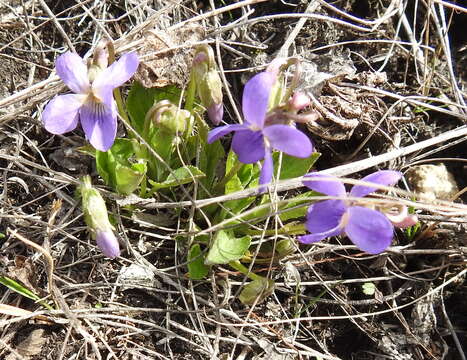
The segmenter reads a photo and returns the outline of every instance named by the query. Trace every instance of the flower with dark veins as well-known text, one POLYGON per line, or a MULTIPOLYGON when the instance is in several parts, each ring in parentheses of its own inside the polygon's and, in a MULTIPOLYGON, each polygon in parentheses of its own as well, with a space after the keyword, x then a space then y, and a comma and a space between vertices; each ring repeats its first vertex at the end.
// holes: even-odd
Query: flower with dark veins
POLYGON ((46 130, 54 134, 62 134, 74 130, 79 120, 88 140, 97 150, 106 151, 113 145, 116 136, 117 124, 117 111, 115 102, 113 98, 113 90, 129 80, 136 71, 140 60, 135 52, 125 54, 117 61, 105 68, 98 71, 89 71, 82 58, 75 53, 67 52, 56 58, 56 73, 74 94, 59 95, 50 101, 45 108, 42 117, 46 130))
MULTIPOLYGON (((298 237, 299 241, 307 244, 319 241, 328 237, 346 234, 353 243, 360 249, 372 254, 377 254, 382 252, 392 243, 394 226, 384 213, 367 207, 362 206, 346 197, 359 198, 364 197, 376 191, 377 187, 358 185, 353 186, 349 194, 347 195, 344 185, 339 179, 328 175, 317 173, 311 173, 305 176, 312 181, 303 181, 304 185, 313 190, 329 196, 343 198, 341 199, 333 199, 317 202, 308 208, 306 227, 311 234, 298 237)), ((396 184, 402 176, 400 172, 389 170, 380 170, 361 179, 363 181, 388 186, 396 184)))
POLYGON ((247 82, 244 89, 242 101, 242 107, 244 118, 244 123, 218 127, 210 131, 208 135, 208 143, 212 143, 230 132, 235 132, 232 141, 232 149, 238 156, 240 162, 248 164, 264 159, 259 181, 260 185, 269 183, 272 179, 273 169, 272 150, 276 149, 289 155, 301 158, 305 158, 311 155, 313 151, 313 145, 307 136, 293 126, 282 124, 267 125, 266 118, 271 90, 276 80, 277 74, 266 71, 256 75, 247 82))

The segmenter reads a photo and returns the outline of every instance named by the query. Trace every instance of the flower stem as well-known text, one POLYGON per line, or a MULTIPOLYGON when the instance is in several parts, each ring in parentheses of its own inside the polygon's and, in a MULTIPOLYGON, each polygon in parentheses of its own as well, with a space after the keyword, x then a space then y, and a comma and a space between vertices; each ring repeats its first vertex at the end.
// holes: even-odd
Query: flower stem
POLYGON ((287 235, 287 234, 291 235, 302 234, 306 233, 306 229, 305 224, 301 223, 297 224, 286 225, 282 228, 263 231, 265 230, 251 230, 249 229, 243 233, 254 236, 257 235, 261 235, 264 233, 265 236, 272 236, 276 234, 280 234, 279 235, 283 234, 287 235))
POLYGON ((236 163, 225 176, 220 182, 218 182, 214 188, 214 193, 221 193, 225 185, 233 176, 237 174, 237 172, 241 169, 244 164, 238 161, 236 163))
POLYGON ((187 125, 185 134, 184 138, 187 139, 191 135, 193 128, 193 123, 194 119, 192 118, 196 115, 193 112, 194 103, 196 88, 196 83, 195 78, 192 71, 190 75, 190 79, 186 93, 185 110, 189 111, 192 115, 192 117, 190 117, 187 125))
POLYGON ((229 262, 229 266, 240 272, 245 275, 252 280, 263 280, 264 278, 258 275, 251 272, 249 272, 248 268, 247 268, 237 260, 235 261, 233 261, 229 262))

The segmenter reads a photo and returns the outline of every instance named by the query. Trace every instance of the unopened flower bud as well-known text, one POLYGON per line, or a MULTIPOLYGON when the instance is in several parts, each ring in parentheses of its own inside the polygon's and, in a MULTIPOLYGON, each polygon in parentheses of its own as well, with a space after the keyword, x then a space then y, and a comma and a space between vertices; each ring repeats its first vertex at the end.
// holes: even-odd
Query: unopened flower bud
POLYGON ((393 222, 393 225, 396 227, 401 228, 405 228, 413 226, 417 224, 418 222, 418 218, 416 215, 412 214, 404 218, 402 221, 398 222, 393 222))
POLYGON ((207 54, 201 50, 200 51, 196 53, 193 59, 193 68, 196 70, 200 70, 200 67, 204 67, 202 66, 208 67, 209 61, 211 59, 209 59, 207 54))
POLYGON ((120 250, 118 241, 114 235, 113 231, 96 231, 96 242, 98 246, 105 255, 110 258, 114 258, 120 255, 120 250))
POLYGON ((203 45, 198 48, 193 61, 193 80, 196 82, 197 92, 202 104, 208 111, 208 117, 215 125, 219 124, 222 119, 223 111, 222 107, 223 105, 222 82, 218 73, 213 51, 209 46, 203 45))
POLYGON ((278 77, 282 67, 284 67, 288 62, 287 58, 276 58, 267 66, 266 71, 273 74, 276 77, 278 77))
POLYGON ((106 69, 108 66, 108 59, 109 55, 107 47, 107 41, 101 41, 97 46, 94 51, 93 58, 93 65, 95 65, 101 68, 102 69, 106 69))
POLYGON ((91 83, 97 78, 98 74, 108 67, 108 58, 107 41, 101 41, 97 46, 94 51, 93 55, 92 62, 88 67, 88 77, 91 83))
POLYGON ((222 103, 218 104, 213 103, 207 110, 208 110, 208 116, 211 121, 214 125, 218 125, 221 121, 222 120, 224 111, 222 103))
POLYGON ((413 214, 409 214, 408 207, 405 205, 398 205, 388 208, 383 207, 379 210, 382 211, 395 227, 401 228, 405 228, 416 225, 418 221, 417 215, 413 214))
POLYGON ((89 176, 82 177, 82 183, 79 189, 82 199, 82 207, 85 221, 91 234, 92 238, 96 240, 98 246, 106 256, 113 258, 120 255, 119 245, 118 241, 113 232, 113 227, 109 220, 105 202, 98 190, 92 187, 91 180, 89 176))
POLYGON ((289 105, 291 110, 297 112, 307 107, 311 104, 311 100, 305 93, 298 91, 294 93, 289 101, 289 105))
POLYGON ((189 120, 191 116, 190 112, 186 110, 180 109, 169 101, 167 100, 162 100, 154 105, 147 113, 146 117, 151 117, 152 121, 163 128, 171 134, 178 134, 185 131, 186 125, 189 120))

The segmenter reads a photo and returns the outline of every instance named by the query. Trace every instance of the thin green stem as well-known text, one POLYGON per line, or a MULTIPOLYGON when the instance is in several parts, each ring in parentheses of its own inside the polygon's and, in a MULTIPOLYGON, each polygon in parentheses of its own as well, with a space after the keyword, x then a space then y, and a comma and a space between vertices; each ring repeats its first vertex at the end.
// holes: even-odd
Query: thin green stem
POLYGON ((214 193, 218 193, 222 192, 225 185, 233 176, 237 174, 237 172, 241 169, 244 164, 238 161, 236 163, 225 176, 220 182, 218 182, 214 188, 214 193))
POLYGON ((267 231, 261 230, 248 230, 244 232, 245 234, 254 236, 257 235, 261 235, 264 233, 265 236, 271 236, 276 234, 280 234, 280 235, 284 234, 287 235, 302 234, 306 232, 306 229, 305 224, 301 223, 300 224, 286 225, 285 227, 275 230, 265 230, 267 231))
POLYGON ((229 266, 240 272, 249 278, 254 281, 257 280, 261 281, 265 279, 264 278, 258 275, 251 272, 249 272, 248 268, 247 268, 237 260, 235 261, 233 261, 229 262, 229 266))
POLYGON ((194 75, 192 70, 190 75, 190 79, 186 93, 185 110, 189 111, 192 115, 189 119, 184 136, 185 139, 188 139, 190 135, 191 136, 193 128, 194 117, 195 115, 193 112, 195 95, 196 91, 196 83, 194 75))

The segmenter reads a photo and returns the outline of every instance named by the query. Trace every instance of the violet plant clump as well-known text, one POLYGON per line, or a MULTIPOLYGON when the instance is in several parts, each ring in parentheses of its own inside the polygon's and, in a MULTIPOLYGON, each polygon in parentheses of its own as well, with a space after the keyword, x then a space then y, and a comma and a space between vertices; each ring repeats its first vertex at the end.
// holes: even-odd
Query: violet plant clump
POLYGON ((208 135, 208 143, 212 143, 222 137, 231 132, 235 133, 232 140, 232 148, 241 163, 250 164, 264 159, 259 180, 260 185, 267 184, 272 180, 273 168, 272 150, 276 149, 294 157, 303 158, 309 157, 313 151, 313 146, 309 138, 302 132, 291 125, 276 122, 268 123, 268 110, 271 93, 277 79, 277 72, 265 71, 256 75, 247 82, 244 89, 242 100, 242 107, 244 119, 244 123, 221 126, 210 131, 208 135))
MULTIPOLYGON (((387 214, 380 211, 363 206, 358 202, 345 198, 362 198, 376 191, 376 187, 360 185, 353 186, 349 194, 347 194, 343 183, 337 178, 328 175, 317 173, 311 173, 305 176, 312 181, 305 180, 303 184, 312 190, 316 191, 329 196, 338 197, 343 199, 332 199, 318 202, 309 207, 307 215, 306 227, 311 234, 300 236, 299 241, 307 244, 316 242, 329 237, 345 234, 358 248, 372 254, 382 253, 391 243, 393 238, 394 226, 387 214)), ((400 172, 389 170, 380 170, 361 179, 363 181, 388 186, 396 184, 402 176, 400 172)), ((393 216, 398 225, 409 225, 413 223, 413 218, 402 219, 393 216)))
POLYGON ((99 59, 88 68, 81 57, 75 53, 68 51, 57 58, 55 67, 57 74, 74 94, 58 95, 47 104, 42 115, 43 122, 46 130, 54 134, 62 134, 74 130, 79 121, 85 133, 86 137, 93 147, 101 151, 107 151, 113 144, 116 136, 117 126, 117 108, 113 96, 113 90, 123 84, 131 78, 138 68, 139 60, 135 52, 125 54, 117 61, 107 67, 107 59, 105 55, 98 54, 99 59))

